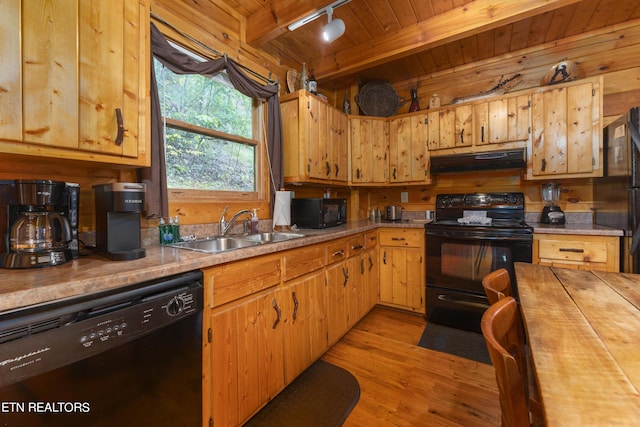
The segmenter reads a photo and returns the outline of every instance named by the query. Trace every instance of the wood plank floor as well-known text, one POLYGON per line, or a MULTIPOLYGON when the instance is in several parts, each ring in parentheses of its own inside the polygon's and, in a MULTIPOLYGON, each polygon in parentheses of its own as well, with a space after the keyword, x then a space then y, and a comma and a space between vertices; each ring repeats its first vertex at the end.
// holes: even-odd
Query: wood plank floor
POLYGON ((357 378, 361 389, 361 398, 344 425, 348 427, 357 426, 500 426, 500 413, 498 393, 493 367, 455 356, 429 350, 416 346, 426 323, 425 317, 377 306, 323 356, 324 360, 347 369, 357 378))

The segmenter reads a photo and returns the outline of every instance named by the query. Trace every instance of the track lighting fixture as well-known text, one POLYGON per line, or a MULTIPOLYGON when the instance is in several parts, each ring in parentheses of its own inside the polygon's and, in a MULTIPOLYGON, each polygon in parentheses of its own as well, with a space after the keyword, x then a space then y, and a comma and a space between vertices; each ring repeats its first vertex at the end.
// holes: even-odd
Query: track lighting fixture
POLYGON ((325 14, 328 16, 328 23, 322 27, 322 38, 327 42, 331 43, 345 33, 345 23, 340 19, 332 19, 333 12, 336 8, 341 6, 350 2, 352 0, 338 0, 333 3, 324 9, 314 12, 311 14, 288 26, 288 30, 292 31, 320 17, 325 14))
POLYGON ((332 42, 344 34, 345 30, 345 25, 343 21, 339 19, 332 20, 333 8, 329 7, 326 10, 328 18, 328 23, 322 27, 322 37, 326 42, 330 43, 332 42))

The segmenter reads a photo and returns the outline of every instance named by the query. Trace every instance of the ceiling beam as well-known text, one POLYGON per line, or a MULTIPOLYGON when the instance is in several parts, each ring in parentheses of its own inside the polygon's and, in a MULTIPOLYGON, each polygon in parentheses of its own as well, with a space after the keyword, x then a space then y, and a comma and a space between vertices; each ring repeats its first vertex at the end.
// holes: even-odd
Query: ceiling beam
POLYGON ((392 34, 387 34, 371 41, 366 44, 343 50, 330 57, 326 57, 314 62, 315 73, 319 80, 332 79, 348 76, 372 67, 471 36, 537 15, 579 2, 582 0, 536 0, 532 1, 510 0, 476 0, 476 1, 435 16, 392 34))
POLYGON ((312 13, 325 8, 336 1, 334 0, 270 0, 267 6, 261 9, 247 18, 246 33, 246 40, 249 45, 256 48, 274 39, 283 33, 289 31, 287 27, 292 23, 312 13))

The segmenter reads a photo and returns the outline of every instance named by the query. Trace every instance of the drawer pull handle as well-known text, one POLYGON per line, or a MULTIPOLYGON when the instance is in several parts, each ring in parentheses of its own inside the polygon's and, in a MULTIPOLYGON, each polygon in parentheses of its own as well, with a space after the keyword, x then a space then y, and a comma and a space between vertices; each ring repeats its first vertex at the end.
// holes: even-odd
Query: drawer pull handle
POLYGON ((352 250, 360 250, 364 248, 364 246, 362 245, 357 244, 352 246, 352 250))
POLYGON ((560 248, 559 251, 562 252, 567 252, 580 253, 584 253, 584 249, 580 248, 560 248))
POLYGON ((407 240, 403 237, 392 237, 392 239, 390 240, 397 241, 403 241, 407 240))
POLYGON ((273 324, 272 329, 275 329, 279 322, 280 322, 281 316, 281 310, 278 305, 276 299, 274 298, 272 302, 273 307, 276 312, 277 316, 277 317, 273 324))
POLYGON ((334 257, 340 256, 340 257, 344 256, 344 250, 340 250, 335 252, 331 255, 334 257))

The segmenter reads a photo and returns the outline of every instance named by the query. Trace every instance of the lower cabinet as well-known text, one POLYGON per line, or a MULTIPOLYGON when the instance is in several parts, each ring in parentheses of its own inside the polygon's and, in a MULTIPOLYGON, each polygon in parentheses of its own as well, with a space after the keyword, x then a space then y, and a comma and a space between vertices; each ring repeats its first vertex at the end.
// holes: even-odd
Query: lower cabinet
POLYGON ((425 278, 426 274, 424 261, 425 247, 424 231, 417 229, 388 228, 379 230, 379 252, 380 304, 425 314, 425 278))
POLYGON ((287 384, 291 382, 325 352, 328 348, 327 339, 327 321, 326 290, 324 270, 318 270, 285 284, 284 289, 284 310, 283 315, 285 328, 284 345, 285 379, 287 384))
POLYGON ((203 370, 203 426, 237 426, 243 424, 316 360, 341 337, 377 303, 378 292, 377 247, 377 231, 332 241, 215 266, 204 270, 205 292, 203 370))
POLYGON ((554 234, 544 234, 534 233, 532 262, 537 264, 587 270, 592 270, 620 272, 620 238, 613 236, 601 236, 554 234))

